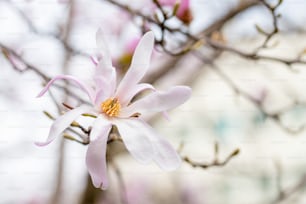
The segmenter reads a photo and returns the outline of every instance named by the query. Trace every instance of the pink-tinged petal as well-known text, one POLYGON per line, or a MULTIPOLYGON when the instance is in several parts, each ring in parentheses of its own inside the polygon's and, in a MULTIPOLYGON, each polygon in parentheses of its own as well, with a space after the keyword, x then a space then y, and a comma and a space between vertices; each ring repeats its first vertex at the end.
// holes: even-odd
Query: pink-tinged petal
POLYGON ((185 86, 175 86, 168 90, 169 91, 161 92, 157 91, 150 94, 136 101, 127 107, 122 109, 120 115, 122 117, 127 117, 132 115, 135 113, 140 113, 142 114, 148 112, 160 112, 168 110, 174 108, 183 103, 188 99, 190 98, 191 94, 191 90, 189 87, 185 86))
POLYGON ((25 70, 27 67, 28 66, 17 57, 16 56, 16 55, 10 53, 4 50, 2 50, 6 52, 3 52, 4 55, 15 68, 21 71, 25 70))
POLYGON ((162 114, 164 118, 168 121, 170 121, 170 117, 167 111, 163 111, 162 114))
POLYGON ((105 40, 105 35, 102 30, 103 29, 99 28, 96 34, 96 38, 97 48, 98 46, 100 56, 98 57, 101 57, 101 62, 107 67, 112 67, 112 61, 109 49, 105 40))
POLYGON ((154 156, 154 152, 153 147, 149 140, 145 135, 144 131, 142 129, 135 121, 128 119, 122 119, 118 120, 113 121, 115 125, 116 125, 125 145, 127 149, 135 159, 139 162, 143 164, 147 164, 148 163, 152 160, 154 156))
POLYGON ((123 107, 128 105, 134 96, 141 92, 145 90, 155 90, 155 88, 150 84, 144 83, 140 83, 142 84, 137 84, 131 89, 127 90, 127 91, 124 96, 123 95, 120 99, 120 102, 122 106, 123 107))
POLYGON ((154 44, 154 33, 151 31, 145 34, 141 39, 134 53, 134 55, 132 59, 131 65, 127 72, 121 81, 118 87, 116 95, 119 97, 119 101, 123 101, 120 99, 123 98, 128 89, 132 89, 143 77, 147 71, 148 68, 150 63, 150 60, 154 44))
POLYGON ((95 101, 95 105, 96 107, 100 107, 101 103, 111 96, 109 90, 103 89, 99 89, 101 90, 97 91, 95 101))
POLYGON ((43 96, 54 82, 58 80, 63 79, 68 80, 73 82, 87 94, 92 102, 94 102, 94 92, 92 88, 80 80, 73 76, 69 75, 58 75, 49 81, 48 83, 38 95, 37 97, 39 97, 43 96))
MULTIPOLYGON (((101 103, 101 92, 103 93, 104 97, 110 97, 114 96, 114 94, 116 86, 116 75, 115 68, 111 67, 109 68, 107 68, 103 69, 103 73, 102 73, 99 75, 95 75, 94 78, 96 85, 95 84, 96 89, 96 93, 95 104, 100 103, 101 103)), ((99 64, 97 69, 99 69, 100 68, 98 67, 103 65, 99 64)))
POLYGON ((50 129, 48 137, 46 141, 44 142, 36 142, 35 144, 39 146, 43 146, 47 145, 51 142, 59 135, 68 127, 69 127, 72 122, 78 117, 82 114, 85 113, 92 112, 92 108, 84 105, 80 106, 67 112, 61 116, 56 119, 52 125, 50 129))
MULTIPOLYGON (((101 89, 108 90, 106 91, 110 93, 110 95, 113 95, 115 91, 116 85, 116 71, 114 67, 112 65, 112 61, 109 49, 106 43, 104 34, 103 33, 101 29, 100 28, 97 32, 96 37, 97 45, 99 49, 101 59, 99 59, 98 64, 96 68, 96 71, 94 79, 96 84, 96 92, 100 92, 101 89)), ((95 99, 95 102, 98 103, 97 100, 99 99, 95 99)))
POLYGON ((86 162, 87 168, 92 180, 93 184, 96 188, 106 189, 108 186, 107 169, 106 152, 108 136, 111 128, 111 124, 109 123, 107 124, 103 118, 99 117, 98 117, 95 122, 93 126, 93 128, 91 132, 91 138, 95 138, 95 140, 92 140, 88 146, 86 157, 86 162))

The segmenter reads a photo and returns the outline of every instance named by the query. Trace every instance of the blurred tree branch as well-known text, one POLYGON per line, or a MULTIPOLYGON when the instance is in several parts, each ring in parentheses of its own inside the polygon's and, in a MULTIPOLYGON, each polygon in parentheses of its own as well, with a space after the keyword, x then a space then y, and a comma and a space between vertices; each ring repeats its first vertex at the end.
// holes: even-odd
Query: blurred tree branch
MULTIPOLYGON (((28 27, 31 32, 39 36, 55 38, 54 39, 61 43, 65 50, 68 51, 74 55, 80 55, 86 57, 90 57, 89 54, 83 52, 79 50, 77 50, 68 43, 70 42, 66 39, 67 35, 64 33, 68 30, 70 30, 71 29, 64 28, 63 33, 60 32, 61 30, 59 25, 58 33, 49 33, 43 32, 38 30, 32 22, 32 21, 24 11, 19 8, 10 0, 2 0, 8 3, 6 4, 8 5, 14 10, 16 14, 20 16, 20 19, 24 21, 24 22, 28 27)), ((68 6, 68 13, 70 9, 70 6, 68 6)), ((70 24, 69 27, 71 24, 70 22, 70 24)))
POLYGON ((286 200, 287 200, 295 194, 305 189, 306 185, 306 173, 303 174, 299 180, 295 184, 290 187, 286 188, 283 188, 282 183, 283 175, 283 171, 282 166, 278 163, 276 163, 277 177, 276 176, 277 182, 277 186, 278 192, 276 197, 275 200, 272 201, 271 204, 276 204, 281 203, 286 200))
MULTIPOLYGON (((161 33, 161 37, 156 42, 163 51, 172 57, 164 63, 159 71, 147 76, 143 81, 149 83, 155 83, 161 78, 170 73, 178 67, 179 63, 188 57, 195 56, 205 64, 215 73, 236 93, 240 95, 249 101, 263 114, 265 118, 269 118, 285 131, 291 134, 296 134, 301 132, 306 128, 306 124, 298 129, 292 129, 284 125, 281 118, 286 113, 301 103, 296 102, 290 106, 273 113, 266 111, 263 105, 262 101, 255 100, 251 95, 240 88, 231 77, 224 73, 222 69, 216 66, 214 62, 223 52, 231 53, 239 56, 245 59, 256 61, 260 60, 271 61, 284 64, 290 69, 293 64, 301 64, 305 65, 306 61, 302 59, 302 53, 294 58, 283 58, 261 54, 259 51, 269 47, 269 43, 273 37, 279 33, 278 20, 280 16, 277 12, 278 8, 282 5, 282 1, 280 0, 274 5, 265 0, 254 0, 240 1, 239 5, 231 9, 224 15, 219 18, 196 34, 192 34, 186 26, 170 27, 167 22, 173 18, 173 13, 169 15, 164 9, 158 0, 152 0, 158 9, 153 15, 144 13, 129 6, 114 0, 104 0, 128 12, 134 16, 143 20, 143 29, 146 23, 153 25, 159 29, 161 33), (265 36, 264 40, 256 49, 249 51, 244 51, 226 43, 222 38, 221 29, 235 17, 250 8, 260 5, 267 9, 271 15, 272 25, 272 31, 266 31, 258 25, 255 25, 259 33, 265 36), (166 37, 175 37, 176 34, 184 36, 185 40, 181 41, 176 48, 167 48, 168 42, 174 39, 166 37), (213 54, 206 56, 200 53, 200 49, 209 49, 213 54), (213 37, 216 33, 221 36, 220 39, 213 37)), ((5 0, 20 17, 28 27, 32 33, 41 36, 49 36, 59 41, 62 45, 66 53, 65 60, 63 67, 67 67, 72 55, 80 55, 88 57, 89 55, 73 48, 69 43, 69 35, 72 28, 73 12, 72 5, 70 5, 68 18, 63 33, 44 33, 39 31, 33 24, 30 18, 10 0, 5 0)), ((48 82, 51 78, 38 68, 24 60, 22 56, 12 49, 0 42, 0 47, 5 58, 10 64, 15 71, 22 73, 31 71, 42 79, 44 83, 48 82)), ((182 159, 191 166, 205 169, 213 167, 223 167, 235 157, 239 154, 239 148, 234 150, 221 161, 219 157, 219 147, 216 142, 213 161, 207 163, 197 162, 192 160, 186 156, 182 156, 182 159)), ((65 139, 71 140, 85 145, 89 144, 89 140, 91 128, 85 128, 75 120, 63 135, 65 139)), ((279 193, 273 203, 277 203, 281 202, 302 189, 306 184, 306 177, 304 174, 302 178, 294 187, 286 189, 282 189, 281 180, 278 185, 279 193)), ((102 193, 92 186, 90 178, 88 179, 82 203, 94 203, 102 193)), ((63 153, 65 148, 61 147, 62 152, 59 158, 59 170, 58 183, 53 202, 57 204, 61 193, 60 190, 62 177, 63 153)), ((117 165, 113 164, 114 169, 121 187, 122 198, 122 203, 126 203, 125 197, 126 187, 123 181, 121 172, 117 165)), ((69 89, 68 85, 59 85, 55 84, 55 87, 64 91, 67 97, 71 96, 84 103, 89 103, 69 89)), ((117 141, 122 142, 117 132, 113 129, 107 144, 117 141)), ((57 105, 59 112, 61 108, 58 102, 54 98, 51 93, 52 102, 57 105)), ((56 117, 45 111, 45 114, 53 121, 56 117)), ((74 109, 66 103, 64 99, 64 106, 69 109, 74 109)), ((279 181, 281 178, 281 173, 279 173, 279 181)), ((191 76, 184 76, 187 78, 191 76)), ((90 115, 83 115, 91 117, 90 115)))
POLYGON ((285 114, 293 109, 297 106, 302 104, 297 102, 292 104, 292 105, 273 113, 268 113, 263 106, 263 100, 257 100, 253 97, 247 92, 242 90, 231 78, 220 69, 217 65, 213 64, 210 68, 215 73, 224 80, 224 82, 228 84, 228 86, 232 88, 236 94, 237 94, 243 97, 249 101, 263 114, 264 118, 268 118, 272 120, 284 131, 290 134, 298 134, 302 132, 306 127, 306 124, 305 124, 297 129, 290 128, 283 124, 281 117, 285 114))
MULTIPOLYGON (((232 159, 237 156, 240 152, 240 151, 238 148, 232 151, 224 160, 220 161, 219 156, 219 144, 216 142, 214 146, 214 157, 212 161, 208 163, 204 163, 200 162, 192 161, 189 157, 185 156, 181 156, 183 160, 184 161, 193 167, 197 167, 205 169, 213 167, 222 167, 229 163, 231 159, 232 159)), ((182 148, 181 146, 180 150, 180 152, 182 148)))
POLYGON ((296 107, 300 103, 295 103, 291 106, 275 113, 270 113, 265 110, 261 102, 256 101, 249 93, 242 91, 230 77, 226 75, 218 68, 213 63, 222 52, 228 52, 239 56, 246 59, 256 61, 260 60, 273 61, 287 65, 290 70, 292 64, 301 64, 305 65, 306 61, 301 58, 302 54, 297 55, 296 58, 289 59, 260 54, 259 50, 266 48, 271 38, 277 34, 279 30, 278 25, 278 19, 280 15, 276 11, 282 4, 282 0, 280 0, 274 5, 269 4, 267 1, 263 0, 243 1, 235 8, 231 10, 225 15, 200 32, 196 35, 193 35, 181 27, 174 28, 167 25, 166 23, 172 16, 167 15, 158 1, 153 1, 162 14, 163 19, 153 18, 129 7, 114 0, 108 0, 106 1, 117 6, 135 16, 141 17, 148 22, 158 26, 162 34, 161 39, 157 42, 165 52, 174 57, 173 59, 168 60, 168 65, 166 62, 163 68, 151 76, 147 76, 144 81, 146 80, 153 83, 162 76, 175 69, 174 65, 187 56, 187 53, 191 52, 201 60, 205 64, 212 65, 213 69, 212 70, 218 75, 237 93, 253 103, 264 116, 271 119, 285 131, 291 134, 297 134, 301 132, 306 128, 306 124, 297 129, 293 129, 284 125, 281 120, 281 116, 296 107), (243 51, 212 38, 211 36, 214 32, 218 32, 222 27, 234 17, 243 12, 251 7, 261 5, 262 5, 269 10, 272 17, 272 23, 273 27, 271 32, 264 31, 257 25, 256 27, 259 32, 265 35, 265 40, 260 46, 252 51, 243 51), (181 46, 180 51, 167 50, 166 45, 165 32, 173 33, 179 33, 188 38, 181 46), (204 54, 199 54, 199 48, 204 47, 213 49, 214 54, 209 57, 204 57, 204 54))

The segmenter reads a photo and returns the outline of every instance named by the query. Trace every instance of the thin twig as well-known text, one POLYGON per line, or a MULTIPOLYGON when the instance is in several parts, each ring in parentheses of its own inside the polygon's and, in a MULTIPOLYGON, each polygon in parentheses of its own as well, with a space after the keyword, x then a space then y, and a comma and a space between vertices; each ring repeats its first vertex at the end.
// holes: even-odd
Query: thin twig
MULTIPOLYGON (((284 109, 280 111, 272 113, 267 112, 263 106, 263 105, 262 101, 255 100, 248 92, 244 91, 235 83, 233 79, 232 79, 220 69, 217 65, 212 63, 209 67, 210 69, 224 80, 227 84, 227 85, 233 89, 233 91, 243 97, 249 101, 263 114, 265 118, 269 118, 273 120, 278 126, 286 132, 290 133, 295 135, 300 133, 306 129, 306 124, 296 129, 291 128, 284 125, 281 119, 281 116, 291 110, 295 107, 296 107, 297 103, 295 103, 291 106, 287 107, 284 109)), ((196 56, 200 57, 198 52, 195 56, 196 56)))
POLYGON ((197 167, 205 169, 213 167, 222 167, 229 163, 231 159, 232 159, 239 154, 240 150, 238 148, 232 151, 224 160, 220 161, 219 156, 219 148, 218 143, 215 143, 214 152, 214 157, 212 161, 213 162, 205 163, 193 161, 188 157, 186 156, 182 156, 183 161, 184 161, 193 167, 197 167))
POLYGON ((277 169, 278 167, 278 174, 277 179, 278 179, 277 183, 278 193, 277 197, 271 202, 271 204, 275 204, 280 203, 288 199, 298 192, 303 190, 304 188, 305 190, 306 182, 306 173, 302 175, 301 179, 294 185, 292 187, 286 188, 284 189, 281 184, 282 175, 281 168, 278 164, 277 169))
MULTIPOLYGON (((176 52, 165 49, 166 52, 175 56, 180 55, 186 54, 186 52, 191 51, 193 47, 194 43, 201 41, 205 42, 202 46, 207 46, 208 45, 216 49, 233 53, 245 58, 253 60, 266 60, 278 62, 288 65, 299 64, 306 64, 306 61, 302 60, 298 57, 294 59, 285 59, 277 57, 262 55, 256 53, 256 50, 252 52, 245 52, 233 47, 232 47, 211 39, 207 36, 203 35, 200 37, 193 35, 187 31, 181 29, 169 27, 168 25, 163 24, 162 30, 167 31, 171 33, 178 33, 183 35, 188 38, 188 43, 191 43, 191 46, 185 47, 180 51, 176 52)), ((144 19, 150 23, 154 24, 160 27, 161 22, 156 21, 155 19, 151 17, 146 15, 139 11, 133 9, 128 6, 113 0, 108 0, 106 1, 121 8, 125 10, 133 15, 138 16, 144 19)), ((256 2, 248 5, 250 6, 257 5, 256 2)), ((245 7, 246 10, 249 7, 245 7)))
POLYGON ((261 3, 267 8, 270 13, 272 17, 272 20, 273 28, 271 32, 267 32, 265 31, 257 25, 256 27, 257 29, 260 33, 265 35, 265 39, 263 43, 262 43, 255 51, 256 54, 260 49, 267 48, 267 46, 272 37, 277 34, 279 30, 278 25, 278 17, 279 19, 280 15, 276 13, 276 11, 281 4, 282 4, 283 0, 278 0, 277 4, 274 6, 273 6, 266 2, 266 0, 260 0, 261 3))

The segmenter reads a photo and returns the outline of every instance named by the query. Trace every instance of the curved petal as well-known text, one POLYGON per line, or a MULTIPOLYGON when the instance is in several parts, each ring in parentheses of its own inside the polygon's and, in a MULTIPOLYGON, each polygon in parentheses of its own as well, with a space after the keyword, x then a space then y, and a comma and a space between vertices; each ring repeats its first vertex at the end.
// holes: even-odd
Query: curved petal
POLYGON ((124 77, 121 81, 118 87, 117 91, 116 96, 118 96, 119 101, 123 101, 121 99, 129 89, 133 88, 143 77, 147 71, 147 70, 149 66, 151 56, 154 44, 154 33, 151 31, 145 34, 141 39, 134 53, 134 55, 132 59, 131 65, 124 77))
POLYGON ((177 152, 171 145, 171 144, 162 137, 150 126, 146 123, 142 121, 139 120, 145 128, 146 130, 147 135, 154 147, 155 152, 154 161, 158 164, 160 168, 167 171, 171 171, 177 169, 181 164, 181 159, 177 152))
POLYGON ((63 115, 57 118, 52 125, 50 129, 48 137, 46 141, 44 142, 35 142, 36 145, 40 146, 44 146, 48 144, 53 141, 56 137, 57 136, 61 134, 77 117, 84 113, 93 111, 92 110, 92 108, 84 105, 80 106, 67 112, 63 115))
POLYGON ((87 150, 86 157, 86 162, 87 168, 92 180, 93 184, 96 188, 106 189, 108 186, 107 169, 106 152, 108 136, 109 132, 111 128, 111 124, 106 122, 103 118, 99 117, 98 117, 95 122, 93 126, 93 128, 91 132, 91 138, 95 138, 95 140, 92 140, 89 145, 87 150))
POLYGON ((135 85, 132 89, 127 90, 127 93, 122 97, 121 98, 120 102, 122 106, 123 107, 127 106, 131 100, 132 100, 134 96, 142 91, 149 89, 151 90, 155 90, 155 88, 150 84, 144 83, 139 84, 135 85))
POLYGON ((127 117, 132 115, 135 113, 156 112, 160 112, 168 110, 178 106, 179 105, 183 103, 188 99, 190 98, 191 94, 191 90, 189 87, 185 86, 175 86, 168 90, 169 91, 161 92, 157 91, 150 94, 136 101, 129 106, 121 110, 121 111, 120 115, 123 117, 127 117))
POLYGON ((153 147, 149 140, 145 135, 142 129, 133 120, 127 119, 122 119, 114 121, 114 123, 117 127, 120 134, 127 149, 135 159, 139 162, 143 164, 147 164, 148 163, 152 160, 154 156, 154 152, 153 147))
POLYGON ((45 94, 52 84, 56 81, 62 79, 69 80, 73 82, 80 88, 87 93, 87 94, 92 102, 94 102, 94 92, 92 88, 80 80, 73 76, 69 75, 58 75, 49 81, 48 83, 44 88, 37 96, 38 97, 40 97, 45 94))
POLYGON ((179 156, 175 150, 170 144, 169 142, 168 142, 157 133, 156 133, 154 129, 145 122, 139 119, 129 119, 124 122, 128 121, 127 123, 143 137, 147 138, 150 142, 153 148, 154 153, 153 155, 153 159, 159 166, 161 168, 164 170, 169 171, 176 169, 180 166, 181 162, 181 160, 179 156))

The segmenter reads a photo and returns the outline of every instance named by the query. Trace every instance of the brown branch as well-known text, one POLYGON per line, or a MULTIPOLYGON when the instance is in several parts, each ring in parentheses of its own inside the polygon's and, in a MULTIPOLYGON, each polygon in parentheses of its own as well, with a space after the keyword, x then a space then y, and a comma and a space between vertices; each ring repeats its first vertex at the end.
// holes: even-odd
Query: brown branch
MULTIPOLYGON (((162 46, 163 50, 163 51, 172 56, 174 56, 161 66, 164 67, 155 72, 151 74, 144 77, 143 81, 152 84, 165 75, 177 67, 176 65, 179 64, 180 60, 186 56, 183 54, 187 54, 192 46, 196 47, 200 45, 199 41, 191 45, 185 47, 187 48, 173 54, 173 50, 169 50, 165 48, 161 42, 160 40, 158 43, 162 46)), ((204 29, 197 35, 200 36, 206 35, 208 36, 212 34, 214 32, 221 29, 229 20, 248 9, 261 3, 257 0, 247 0, 245 1, 241 1, 241 2, 238 7, 236 7, 231 10, 226 14, 209 26, 204 29)), ((213 59, 205 59, 205 63, 207 64, 211 64, 219 55, 215 54, 212 58, 213 59)))
POLYGON ((11 0, 3 0, 6 1, 9 6, 14 10, 16 14, 20 16, 20 17, 28 27, 31 32, 40 36, 44 36, 53 38, 62 44, 62 45, 66 51, 70 52, 74 55, 79 55, 87 57, 90 57, 89 54, 83 52, 74 48, 63 38, 61 38, 59 33, 49 33, 40 31, 35 27, 30 18, 26 15, 24 11, 20 9, 16 6, 14 4, 11 0))
POLYGON ((239 6, 232 9, 223 16, 215 21, 201 32, 200 32, 198 36, 208 36, 212 34, 214 32, 219 30, 229 21, 235 17, 239 14, 243 12, 252 7, 256 6, 260 4, 259 0, 242 0, 244 1, 240 1, 239 6))
POLYGON ((37 68, 24 60, 23 58, 12 49, 8 48, 8 47, 1 43, 0 42, 0 47, 4 56, 12 66, 14 70, 15 70, 21 73, 31 70, 32 71, 39 76, 45 81, 49 81, 51 79, 47 75, 37 68), (19 67, 17 65, 14 61, 14 60, 18 60, 18 63, 22 63, 23 64, 25 68, 23 69, 22 69, 19 67))
POLYGON ((274 6, 273 6, 266 2, 266 0, 260 0, 261 3, 267 8, 270 13, 272 17, 272 20, 273 28, 271 32, 267 32, 263 30, 260 26, 256 25, 257 30, 266 37, 264 41, 255 51, 256 54, 260 49, 265 48, 267 48, 268 43, 272 38, 273 36, 277 34, 279 30, 278 25, 278 17, 279 19, 280 15, 276 13, 276 11, 281 4, 282 4, 283 0, 278 0, 277 4, 274 6))
POLYGON ((282 179, 283 175, 282 170, 282 166, 278 163, 276 163, 276 167, 277 173, 276 181, 278 193, 276 197, 271 203, 271 204, 275 204, 280 203, 288 199, 298 192, 303 191, 301 190, 305 189, 306 183, 306 173, 302 175, 301 179, 294 185, 288 188, 284 189, 282 186, 282 179))
MULTIPOLYGON (((270 56, 256 54, 256 50, 252 52, 245 52, 233 47, 232 47, 211 39, 207 35, 203 35, 200 37, 190 34, 189 32, 179 28, 173 28, 163 24, 161 28, 162 31, 167 31, 171 33, 178 33, 183 35, 189 39, 185 42, 192 45, 185 47, 179 51, 175 51, 166 49, 164 51, 175 56, 185 54, 190 51, 194 50, 193 46, 199 42, 204 41, 203 46, 209 46, 213 48, 218 50, 225 51, 241 56, 241 57, 253 60, 266 60, 278 62, 288 65, 299 64, 306 64, 306 61, 302 60, 298 57, 294 59, 286 59, 270 56)), ((139 16, 149 22, 160 27, 162 23, 155 20, 155 19, 142 13, 142 12, 135 10, 126 5, 120 3, 113 0, 108 0, 106 1, 121 8, 125 10, 135 16, 139 16)), ((235 16, 246 9, 250 7, 259 4, 255 2, 250 2, 252 3, 247 4, 240 9, 234 10, 230 17, 235 16)), ((227 22, 223 18, 223 20, 219 22, 218 28, 227 22)), ((277 3, 275 10, 279 6, 277 3)), ((159 43, 164 48, 163 44, 159 43)), ((205 33, 205 31, 202 32, 205 33)))
POLYGON ((211 46, 217 49, 235 54, 241 56, 241 57, 253 60, 266 60, 270 61, 279 62, 285 64, 289 66, 295 64, 306 64, 306 61, 301 59, 298 57, 294 59, 286 59, 270 56, 261 55, 254 52, 245 52, 240 50, 221 43, 208 39, 207 42, 211 46))
MULTIPOLYGON (((36 74, 41 78, 43 79, 44 83, 45 83, 51 80, 51 77, 50 77, 45 73, 42 71, 37 67, 28 62, 24 59, 16 52, 12 49, 1 43, 0 44, 0 48, 5 58, 10 64, 14 70, 20 73, 24 73, 30 71, 34 72, 36 74), (14 60, 18 60, 17 61, 18 64, 22 64, 23 68, 18 67, 18 66, 14 60)), ((68 94, 72 97, 78 100, 83 103, 88 104, 89 104, 88 101, 86 101, 83 99, 77 94, 72 91, 69 91, 68 94)), ((63 90, 65 89, 65 87, 61 85, 55 84, 53 86, 63 90)))
POLYGON ((232 151, 224 160, 220 161, 219 156, 219 147, 218 143, 215 143, 215 148, 214 146, 215 151, 214 158, 212 161, 213 162, 205 163, 193 161, 188 157, 186 156, 182 156, 182 160, 184 161, 193 167, 197 167, 205 169, 213 167, 222 167, 229 163, 231 159, 232 159, 239 154, 240 150, 238 148, 232 151))

